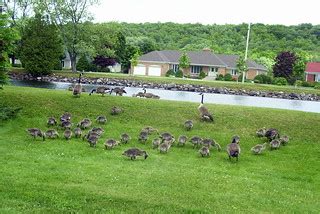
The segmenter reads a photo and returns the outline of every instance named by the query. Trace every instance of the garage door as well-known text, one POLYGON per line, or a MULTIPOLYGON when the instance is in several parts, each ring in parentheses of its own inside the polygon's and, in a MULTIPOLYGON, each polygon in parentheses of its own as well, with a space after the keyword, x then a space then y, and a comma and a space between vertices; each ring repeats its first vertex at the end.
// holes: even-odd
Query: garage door
POLYGON ((159 66, 149 66, 148 75, 151 76, 161 76, 161 67, 159 66))
POLYGON ((133 74, 136 75, 146 75, 146 67, 143 65, 138 65, 134 67, 134 69, 133 74))

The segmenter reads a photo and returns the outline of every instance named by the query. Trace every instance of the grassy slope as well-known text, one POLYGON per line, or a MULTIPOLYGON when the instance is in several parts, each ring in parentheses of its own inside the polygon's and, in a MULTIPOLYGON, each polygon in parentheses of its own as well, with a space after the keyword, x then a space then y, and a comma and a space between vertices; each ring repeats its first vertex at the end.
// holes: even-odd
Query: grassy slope
POLYGON ((284 212, 315 213, 320 210, 319 139, 320 115, 312 113, 219 105, 208 105, 216 116, 216 124, 209 124, 198 121, 195 103, 174 102, 120 97, 83 96, 79 99, 71 97, 70 92, 16 87, 6 87, 0 94, 0 105, 5 103, 14 106, 24 106, 19 118, 0 125, 0 199, 0 212, 67 212, 74 211, 91 212, 95 211, 122 212, 209 212, 284 212), (241 144, 242 154, 238 163, 229 163, 225 152, 212 151, 212 156, 208 158, 200 158, 195 150, 189 145, 183 148, 173 147, 167 155, 162 155, 157 151, 150 148, 150 144, 145 146, 137 144, 137 133, 145 125, 151 125, 162 131, 170 131, 176 136, 185 133, 189 136, 196 135, 215 138, 224 148, 234 134, 239 134, 242 140, 241 144), (52 115, 57 117, 65 111, 73 112, 75 123, 85 116, 93 119, 100 114, 107 114, 109 121, 104 127, 106 131, 95 150, 82 141, 74 139, 69 143, 64 140, 33 141, 25 132, 26 127, 39 127, 45 129, 46 118, 52 115), (255 129, 264 126, 277 128, 292 138, 289 145, 273 152, 267 151, 261 156, 250 155, 250 147, 263 141, 255 137, 255 129), (130 144, 120 146, 111 151, 103 150, 104 140, 111 137, 117 138, 125 130, 134 137, 130 144), (122 151, 131 146, 137 146, 145 149, 151 154, 147 160, 130 161, 121 156, 122 151), (109 116, 109 108, 114 105, 122 106, 126 111, 121 116, 109 116), (185 119, 195 120, 195 128, 190 132, 186 133, 181 125, 185 119))
MULTIPOLYGON (((300 93, 312 94, 316 94, 320 95, 320 91, 313 88, 301 87, 296 88, 293 86, 282 86, 263 84, 259 84, 247 83, 243 84, 235 82, 225 81, 210 81, 191 79, 186 79, 167 77, 157 77, 135 76, 131 76, 127 74, 117 73, 98 73, 90 72, 85 74, 86 77, 95 78, 106 78, 127 79, 131 79, 148 82, 165 83, 186 84, 201 85, 213 87, 226 87, 232 89, 256 90, 277 92, 300 93)), ((78 74, 67 71, 55 71, 53 74, 66 77, 78 77, 78 74)), ((23 69, 14 68, 13 71, 16 72, 23 72, 23 69)))

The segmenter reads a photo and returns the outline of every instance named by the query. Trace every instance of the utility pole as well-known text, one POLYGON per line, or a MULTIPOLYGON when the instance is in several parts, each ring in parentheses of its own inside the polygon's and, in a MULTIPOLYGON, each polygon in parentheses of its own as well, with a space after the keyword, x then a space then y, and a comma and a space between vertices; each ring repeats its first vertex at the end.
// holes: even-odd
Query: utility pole
MULTIPOLYGON (((247 63, 248 51, 249 42, 250 34, 251 23, 249 23, 248 26, 247 38, 246 43, 245 57, 244 58, 245 63, 247 63)), ((246 71, 243 71, 242 79, 242 83, 244 83, 246 74, 246 71)))

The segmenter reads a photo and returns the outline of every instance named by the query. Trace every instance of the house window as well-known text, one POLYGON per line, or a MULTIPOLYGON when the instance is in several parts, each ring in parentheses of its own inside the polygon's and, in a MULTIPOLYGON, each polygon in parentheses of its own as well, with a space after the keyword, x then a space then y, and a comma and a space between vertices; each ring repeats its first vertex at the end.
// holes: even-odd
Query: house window
POLYGON ((63 68, 65 68, 65 64, 64 60, 61 61, 62 67, 63 68))
POLYGON ((317 75, 318 79, 317 77, 317 82, 320 82, 320 74, 317 75))
POLYGON ((202 67, 200 66, 191 66, 191 74, 198 74, 202 71, 202 67))
POLYGON ((237 74, 237 70, 236 69, 232 69, 231 71, 231 75, 234 76, 238 75, 237 74))
POLYGON ((216 73, 218 72, 218 67, 210 67, 210 70, 208 71, 216 73))
POLYGON ((170 69, 174 71, 175 72, 179 71, 179 65, 175 64, 171 64, 170 67, 170 69))

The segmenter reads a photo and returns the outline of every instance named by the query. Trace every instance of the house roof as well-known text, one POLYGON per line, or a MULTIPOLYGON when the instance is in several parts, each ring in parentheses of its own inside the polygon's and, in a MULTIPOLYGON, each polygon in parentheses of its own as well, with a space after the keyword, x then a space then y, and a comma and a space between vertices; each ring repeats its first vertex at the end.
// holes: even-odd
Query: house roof
MULTIPOLYGON (((240 56, 234 55, 216 54, 207 50, 202 51, 188 51, 187 54, 189 56, 191 65, 213 66, 230 68, 231 69, 236 69, 236 64, 239 57, 240 56)), ((181 51, 169 50, 165 50, 161 51, 153 51, 141 56, 139 59, 140 61, 153 62, 172 63, 179 64, 179 60, 182 53, 181 51)), ((252 60, 248 60, 248 67, 260 70, 268 70, 263 66, 258 64, 252 60)))
POLYGON ((307 62, 306 68, 306 72, 319 72, 320 74, 320 62, 309 62, 308 64, 307 62))

